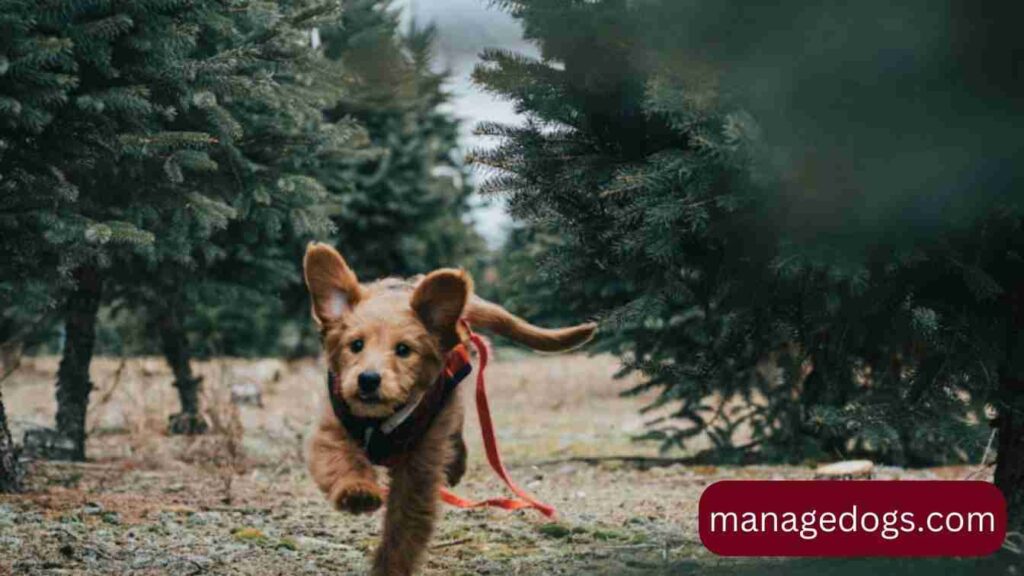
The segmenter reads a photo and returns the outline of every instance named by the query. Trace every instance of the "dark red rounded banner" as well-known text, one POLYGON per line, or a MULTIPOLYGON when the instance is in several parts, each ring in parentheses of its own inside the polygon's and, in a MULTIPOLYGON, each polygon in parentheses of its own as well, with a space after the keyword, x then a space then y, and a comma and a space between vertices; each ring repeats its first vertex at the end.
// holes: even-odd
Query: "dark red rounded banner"
POLYGON ((703 492, 699 505, 699 533, 704 546, 716 554, 726 556, 852 557, 857 556, 898 557, 980 556, 994 553, 1002 546, 1006 533, 1006 504, 1002 493, 992 484, 979 481, 722 481, 711 485, 703 492))

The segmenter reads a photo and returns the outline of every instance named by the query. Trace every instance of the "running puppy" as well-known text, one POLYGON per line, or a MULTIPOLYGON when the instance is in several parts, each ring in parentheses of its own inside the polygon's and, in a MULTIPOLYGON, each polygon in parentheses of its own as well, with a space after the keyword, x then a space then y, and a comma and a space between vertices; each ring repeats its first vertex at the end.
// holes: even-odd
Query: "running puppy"
POLYGON ((389 279, 362 285, 338 252, 328 245, 313 243, 308 246, 304 261, 305 280, 312 299, 312 314, 319 325, 329 367, 328 388, 331 402, 326 405, 310 443, 308 467, 315 482, 337 509, 357 514, 375 512, 386 500, 374 464, 386 465, 390 476, 382 541, 375 554, 373 574, 380 576, 405 576, 413 573, 422 561, 437 515, 439 487, 458 483, 465 471, 466 451, 462 436, 463 413, 456 387, 463 374, 449 374, 446 365, 465 336, 462 320, 477 328, 489 330, 540 351, 563 351, 586 343, 597 329, 595 323, 551 331, 533 326, 496 305, 474 296, 472 279, 462 270, 442 269, 408 281, 389 279))

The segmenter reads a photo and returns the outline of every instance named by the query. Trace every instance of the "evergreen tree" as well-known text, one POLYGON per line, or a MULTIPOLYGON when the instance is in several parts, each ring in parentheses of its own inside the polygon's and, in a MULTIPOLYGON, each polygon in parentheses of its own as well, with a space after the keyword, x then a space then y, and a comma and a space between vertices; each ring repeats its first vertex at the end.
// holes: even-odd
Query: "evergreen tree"
MULTIPOLYGON (((687 427, 671 422, 651 433, 670 447, 706 430, 727 450, 734 423, 708 430, 704 416, 716 407, 709 401, 717 390, 725 396, 753 393, 759 350, 742 340, 752 334, 754 293, 724 290, 723 276, 747 268, 758 273, 750 258, 769 259, 752 251, 749 258, 732 257, 731 241, 750 233, 738 209, 753 186, 742 169, 742 155, 727 152, 741 140, 738 117, 732 133, 715 132, 721 118, 687 106, 668 116, 648 110, 648 82, 652 81, 642 49, 643 30, 625 2, 536 3, 516 4, 514 14, 523 19, 527 36, 537 40, 543 58, 536 60, 503 51, 486 51, 474 77, 486 88, 513 100, 528 119, 524 126, 480 125, 477 132, 501 139, 500 147, 476 154, 477 162, 495 171, 482 191, 506 195, 513 216, 528 223, 545 242, 529 246, 538 255, 529 257, 549 288, 541 292, 528 292, 521 300, 536 300, 536 295, 555 296, 551 304, 535 303, 542 309, 560 308, 575 316, 605 313, 603 348, 623 353, 626 371, 642 371, 648 379, 637 391, 660 387, 664 392, 653 407, 679 402, 675 416, 690 423, 687 427), (726 361, 724 356, 739 353, 744 356, 726 361)), ((776 422, 767 415, 757 419, 767 426, 776 422)))
POLYGON ((0 5, 0 235, 4 240, 0 245, 0 347, 8 354, 42 322, 46 313, 53 308, 54 289, 66 281, 66 266, 75 259, 68 253, 62 259, 47 251, 39 240, 44 237, 60 208, 76 200, 77 192, 56 166, 33 155, 23 144, 43 130, 52 120, 53 110, 67 102, 69 90, 77 83, 67 42, 47 36, 36 29, 32 3, 19 0, 4 0, 0 5))
MULTIPOLYGON (((26 15, 21 28, 56 56, 32 55, 12 61, 10 72, 31 88, 59 73, 67 97, 44 99, 48 123, 7 122, 18 138, 2 159, 13 166, 13 173, 48 179, 63 203, 26 202, 37 210, 41 223, 23 235, 41 255, 39 270, 65 278, 74 287, 61 299, 65 324, 64 354, 58 375, 57 431, 73 443, 72 457, 84 457, 84 425, 97 314, 103 299, 161 303, 150 312, 164 328, 164 346, 172 362, 186 414, 196 407, 195 379, 189 374, 180 331, 188 295, 180 293, 189 273, 214 262, 222 252, 210 239, 238 216, 237 204, 260 199, 279 215, 268 227, 281 227, 280 212, 312 228, 306 233, 322 232, 327 224, 309 198, 324 190, 304 175, 263 168, 246 153, 239 123, 231 113, 267 114, 288 108, 297 89, 308 90, 301 78, 284 80, 298 88, 286 91, 275 76, 294 72, 286 64, 306 57, 309 36, 299 28, 318 24, 317 18, 331 11, 330 3, 289 3, 287 16, 248 3, 151 0, 124 4, 99 4, 71 1, 14 4, 26 15), (21 72, 29 64, 38 62, 43 72, 21 72)), ((11 101, 20 97, 17 117, 33 110, 29 89, 13 84, 11 101)), ((28 184, 14 180, 5 193, 9 203, 25 202, 28 184)), ((301 110, 316 118, 327 101, 318 100, 301 110)), ((320 141, 339 137, 336 132, 316 135, 320 141)), ((37 283, 46 275, 24 274, 37 283)))
POLYGON ((106 305, 114 322, 144 322, 155 344, 127 343, 129 349, 160 349, 171 367, 182 410, 171 418, 171 432, 202 432, 198 381, 190 367, 191 355, 277 353, 287 327, 304 326, 307 312, 298 264, 305 241, 339 234, 348 243, 364 237, 389 239, 360 251, 369 268, 389 273, 407 273, 454 262, 474 250, 477 239, 465 217, 469 190, 454 154, 458 126, 444 107, 443 75, 431 71, 432 29, 398 33, 398 17, 384 2, 353 2, 351 21, 339 20, 337 3, 323 0, 254 3, 230 0, 148 0, 127 4, 56 0, 44 3, 3 0, 0 72, 8 78, 0 88, 0 157, 4 235, 0 306, 4 341, 22 338, 28 327, 63 320, 63 356, 58 376, 57 437, 48 440, 69 448, 63 457, 84 458, 84 428, 99 310, 106 305), (326 44, 320 49, 314 40, 322 29, 326 44), (382 52, 365 51, 367 37, 382 52))
POLYGON ((321 50, 302 72, 303 83, 289 85, 302 92, 288 99, 292 106, 318 106, 303 112, 240 118, 247 131, 260 132, 252 141, 263 149, 255 155, 276 170, 288 169, 311 177, 324 188, 311 197, 293 192, 288 198, 317 206, 318 214, 330 218, 331 231, 309 217, 293 219, 302 203, 277 214, 258 201, 248 204, 255 209, 216 240, 227 257, 214 268, 210 281, 197 297, 195 311, 186 322, 193 350, 202 354, 299 356, 318 353, 319 341, 308 320, 308 299, 298 266, 306 241, 312 237, 338 243, 376 275, 404 275, 465 261, 479 250, 480 241, 466 218, 470 191, 463 166, 456 160, 457 122, 444 108, 448 98, 443 90, 444 75, 430 70, 434 36, 433 29, 400 31, 398 14, 384 1, 342 2, 341 16, 321 21, 315 36, 322 39, 321 50))
MULTIPOLYGON (((514 214, 545 242, 528 245, 539 252, 537 269, 554 287, 557 305, 606 317, 604 347, 623 354, 625 372, 638 371, 646 378, 637 390, 660 389, 655 406, 673 405, 672 417, 655 421, 648 436, 678 447, 700 432, 709 435, 715 458, 792 460, 864 454, 905 465, 977 460, 988 436, 985 405, 995 407, 999 434, 996 482, 1007 496, 1014 523, 1024 522, 1020 373, 1021 212, 1019 186, 1020 158, 1008 153, 973 165, 980 176, 955 190, 917 186, 895 214, 916 219, 872 219, 894 184, 868 178, 821 191, 846 202, 818 220, 799 218, 831 165, 807 152, 808 166, 793 166, 778 151, 776 117, 767 116, 778 101, 757 101, 776 84, 758 84, 748 68, 732 69, 737 51, 765 22, 738 16, 744 9, 730 2, 716 8, 671 2, 512 0, 499 3, 523 22, 526 35, 540 47, 541 59, 488 50, 474 77, 486 88, 513 101, 528 120, 524 126, 481 125, 479 132, 502 139, 499 148, 478 153, 475 160, 494 171, 485 189, 506 196, 514 214), (970 210, 957 222, 934 218, 922 228, 917 217, 958 196, 970 210), (746 34, 701 35, 700 22, 735 22, 746 34)), ((890 85, 897 95, 938 78, 963 78, 975 56, 999 45, 1004 35, 963 40, 955 59, 922 55, 898 69, 826 67, 839 77, 824 92, 864 88, 858 95, 878 105, 894 98, 876 87, 890 85)), ((815 105, 813 92, 792 97, 819 127, 805 143, 812 152, 822 133, 863 143, 865 132, 848 133, 826 106, 861 102, 836 97, 815 105)), ((875 117, 857 116, 871 135, 890 130, 900 119, 881 108, 875 117)), ((901 179, 929 181, 928 163, 911 162, 901 179)), ((1008 106, 1019 85, 1004 81, 997 101, 1008 106)), ((820 85, 824 69, 815 67, 807 81, 820 85)), ((802 9, 792 3, 780 11, 786 19, 802 9)), ((755 55, 785 54, 791 43, 755 55)), ((838 36, 893 40, 886 34, 838 36)), ((850 21, 879 25, 877 15, 850 21)), ((907 124, 927 137, 930 125, 907 124)))
POLYGON ((152 3, 139 2, 136 14, 101 13, 80 2, 6 2, 3 12, 3 126, 2 143, 5 265, 12 267, 12 274, 4 274, 4 321, 17 314, 23 317, 52 307, 58 300, 53 288, 79 283, 67 305, 68 354, 61 366, 59 396, 64 401, 57 420, 70 431, 81 427, 88 387, 87 364, 92 326, 87 312, 99 302, 96 268, 106 245, 142 246, 152 239, 119 214, 98 214, 76 178, 95 169, 98 180, 111 164, 103 162, 113 149, 127 145, 111 129, 119 122, 136 127, 160 112, 146 105, 144 91, 130 74, 120 82, 102 86, 93 81, 96 76, 110 75, 114 41, 124 39, 133 15, 153 9, 152 3), (95 122, 97 111, 110 107, 107 122, 95 122))
POLYGON ((332 218, 337 228, 337 241, 357 266, 370 276, 409 275, 440 266, 457 264, 466 260, 481 245, 466 217, 471 190, 465 169, 457 155, 458 123, 446 108, 449 98, 443 86, 448 74, 432 71, 432 59, 436 30, 432 27, 418 28, 414 23, 409 31, 400 32, 400 19, 390 0, 345 0, 342 17, 335 26, 325 27, 321 32, 327 57, 341 62, 351 74, 349 91, 327 113, 334 122, 350 117, 366 128, 375 152, 355 159, 355 181, 337 180, 327 173, 321 178, 330 189, 347 193, 332 218))
MULTIPOLYGON (((77 191, 68 184, 57 168, 25 152, 21 143, 39 133, 52 119, 52 109, 66 101, 68 92, 75 84, 72 62, 68 56, 66 43, 46 36, 35 29, 32 3, 20 0, 2 0, 0 4, 0 236, 3 240, 0 244, 0 350, 3 354, 1 378, 6 375, 20 342, 54 305, 52 285, 61 279, 57 260, 42 250, 39 241, 53 217, 52 207, 74 201, 77 191)), ((16 490, 20 485, 21 473, 0 390, 0 492, 16 490)))
POLYGON ((179 120, 211 132, 218 142, 211 151, 209 169, 200 176, 187 179, 175 165, 166 170, 169 183, 199 191, 203 198, 215 200, 213 219, 208 220, 192 206, 173 215, 160 235, 175 240, 165 256, 123 269, 120 283, 125 297, 145 311, 175 378, 182 411, 171 418, 171 432, 202 432, 205 426, 199 412, 199 380, 191 373, 189 329, 197 312, 218 314, 218 321, 229 310, 243 325, 210 321, 194 337, 206 351, 232 354, 238 350, 222 348, 225 333, 275 334, 273 318, 269 322, 264 311, 275 307, 281 289, 300 283, 295 255, 309 238, 329 233, 332 226, 326 217, 328 192, 310 175, 322 166, 343 164, 361 143, 360 130, 350 122, 327 126, 320 110, 338 99, 341 71, 310 46, 311 30, 338 17, 334 3, 313 1, 263 4, 206 16, 202 22, 195 51, 199 59, 213 64, 208 75, 196 75, 196 85, 201 101, 179 120), (150 278, 149 283, 132 283, 138 277, 150 278))
MULTIPOLYGON (((435 34, 434 28, 400 29, 400 19, 390 0, 345 0, 340 18, 318 28, 328 63, 345 71, 334 82, 343 88, 339 98, 323 108, 330 128, 347 131, 358 125, 369 145, 346 155, 340 162, 324 162, 309 168, 309 174, 326 187, 330 199, 324 213, 329 216, 335 232, 318 239, 334 242, 369 276, 406 276, 442 266, 470 265, 483 246, 468 217, 471 187, 458 153, 458 123, 447 108, 446 75, 431 69, 435 34)), ((270 332, 284 330, 288 356, 316 354, 320 340, 308 321, 308 296, 300 281, 282 289, 281 301, 265 314, 270 332)), ((261 353, 280 353, 282 336, 257 344, 261 353)), ((290 251, 292 265, 284 269, 298 278, 301 250, 290 251)))
POLYGON ((85 419, 91 385, 89 371, 94 345, 97 315, 105 288, 114 289, 111 275, 137 259, 159 262, 169 260, 168 255, 187 257, 188 246, 159 231, 164 222, 181 221, 181 215, 189 212, 212 228, 223 218, 223 204, 196 191, 183 189, 167 173, 210 169, 210 148, 217 143, 212 130, 194 130, 182 119, 202 103, 202 79, 224 71, 225 66, 214 60, 198 60, 195 50, 202 22, 227 6, 214 2, 167 2, 154 0, 125 4, 97 5, 79 2, 61 2, 52 13, 39 9, 41 29, 68 40, 80 81, 71 94, 73 104, 57 109, 54 122, 36 139, 41 148, 32 153, 69 147, 84 160, 65 172, 81 192, 73 214, 86 224, 84 231, 71 230, 66 242, 81 242, 81 233, 92 246, 72 272, 75 287, 66 297, 64 351, 58 375, 57 431, 74 443, 73 458, 85 457, 85 419))

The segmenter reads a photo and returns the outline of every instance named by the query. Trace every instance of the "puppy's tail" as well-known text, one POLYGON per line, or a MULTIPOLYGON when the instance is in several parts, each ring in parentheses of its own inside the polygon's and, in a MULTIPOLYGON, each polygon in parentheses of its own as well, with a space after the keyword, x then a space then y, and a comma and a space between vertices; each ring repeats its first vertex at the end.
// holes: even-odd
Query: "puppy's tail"
POLYGON ((597 328, 597 323, 588 323, 562 329, 546 329, 533 325, 509 312, 500 306, 473 295, 468 305, 465 317, 472 327, 488 330, 539 351, 548 352, 556 352, 569 350, 585 344, 592 338, 597 328))

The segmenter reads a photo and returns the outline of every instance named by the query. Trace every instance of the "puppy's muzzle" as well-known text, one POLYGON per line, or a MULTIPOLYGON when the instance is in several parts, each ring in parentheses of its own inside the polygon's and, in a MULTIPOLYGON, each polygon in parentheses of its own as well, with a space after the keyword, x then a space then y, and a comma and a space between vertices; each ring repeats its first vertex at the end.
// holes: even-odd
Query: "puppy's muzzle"
POLYGON ((369 403, 373 403, 380 402, 380 387, 382 379, 380 373, 375 371, 366 371, 359 374, 357 379, 358 389, 358 396, 361 401, 369 403))

